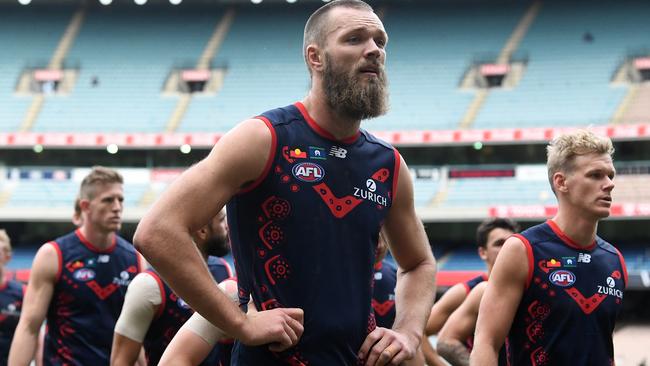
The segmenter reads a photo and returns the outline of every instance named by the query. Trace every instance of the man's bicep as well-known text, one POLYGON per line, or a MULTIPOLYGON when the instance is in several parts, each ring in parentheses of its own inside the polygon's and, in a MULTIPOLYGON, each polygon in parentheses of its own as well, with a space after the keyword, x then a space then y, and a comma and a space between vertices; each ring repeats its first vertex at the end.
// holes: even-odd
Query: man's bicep
POLYGON ((454 339, 463 342, 474 334, 481 299, 486 285, 480 284, 476 287, 475 287, 465 301, 450 316, 447 322, 438 336, 442 339, 454 339))
POLYGON ((190 168, 174 181, 152 208, 162 218, 167 217, 175 222, 179 222, 193 230, 198 229, 204 225, 241 189, 251 184, 261 177, 267 166, 267 160, 271 157, 273 141, 272 134, 270 127, 260 120, 247 120, 240 124, 221 138, 206 158, 190 168))
POLYGON ((426 334, 430 335, 438 333, 442 328, 449 317, 460 305, 465 299, 467 294, 465 288, 462 284, 456 284, 449 289, 440 299, 436 301, 431 311, 426 327, 426 334))
POLYGON ((500 347, 511 325, 524 291, 528 274, 528 257, 523 243, 515 236, 507 240, 499 254, 491 273, 485 293, 481 301, 476 331, 477 341, 491 341, 500 347))
POLYGON ((161 305, 161 291, 156 279, 147 273, 143 273, 137 275, 128 287, 127 291, 120 315, 115 326, 115 333, 138 343, 142 343, 144 339, 157 310, 161 305))
POLYGON ((61 265, 60 255, 56 244, 47 243, 39 249, 34 259, 26 292, 25 293, 21 315, 28 322, 28 326, 33 329, 38 330, 46 315, 47 310, 50 304, 61 265))

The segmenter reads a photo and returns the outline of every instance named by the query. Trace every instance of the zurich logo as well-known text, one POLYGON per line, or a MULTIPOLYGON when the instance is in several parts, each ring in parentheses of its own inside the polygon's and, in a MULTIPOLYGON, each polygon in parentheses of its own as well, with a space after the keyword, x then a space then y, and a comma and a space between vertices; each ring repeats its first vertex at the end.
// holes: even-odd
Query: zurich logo
POLYGON ((372 179, 367 179, 366 183, 367 189, 371 192, 375 192, 376 190, 376 184, 374 180, 372 179))
POLYGON ((558 270, 551 273, 549 277, 550 282, 558 286, 565 287, 572 286, 575 282, 576 278, 574 274, 570 271, 566 270, 558 270))
POLYGON ((317 182, 322 180, 325 174, 324 169, 320 165, 310 162, 304 162, 294 166, 292 170, 293 175, 298 179, 305 182, 317 182))
POLYGON ((91 280, 95 278, 95 271, 91 269, 86 268, 82 268, 77 270, 76 270, 73 275, 74 278, 80 281, 86 282, 91 280))

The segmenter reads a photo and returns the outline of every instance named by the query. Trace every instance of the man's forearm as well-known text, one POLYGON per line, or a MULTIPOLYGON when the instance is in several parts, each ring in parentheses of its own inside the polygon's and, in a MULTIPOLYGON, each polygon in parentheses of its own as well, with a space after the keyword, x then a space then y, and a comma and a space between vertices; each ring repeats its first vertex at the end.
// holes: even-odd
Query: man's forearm
POLYGON ((456 340, 444 341, 446 340, 438 340, 437 346, 437 350, 440 356, 441 356, 448 362, 453 366, 468 366, 469 364, 470 352, 467 347, 462 344, 456 340))
POLYGON ((399 269, 396 292, 396 315, 393 330, 406 332, 409 335, 416 337, 418 342, 420 342, 425 324, 428 318, 434 300, 436 267, 435 260, 431 259, 422 262, 412 270, 406 271, 399 269))
POLYGON ((429 366, 446 366, 440 359, 438 354, 429 341, 427 336, 424 336, 422 340, 421 349, 425 360, 425 364, 429 366))
POLYGON ((19 323, 14 336, 9 353, 8 364, 10 366, 28 366, 34 358, 38 339, 38 329, 36 332, 32 332, 26 325, 19 323))

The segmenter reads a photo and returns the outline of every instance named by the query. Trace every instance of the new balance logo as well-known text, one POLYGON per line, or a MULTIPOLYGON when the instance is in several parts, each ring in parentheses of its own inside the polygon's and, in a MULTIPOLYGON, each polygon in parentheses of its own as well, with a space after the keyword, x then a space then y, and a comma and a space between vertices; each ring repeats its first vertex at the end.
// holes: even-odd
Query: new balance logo
POLYGON ((333 156, 338 158, 345 159, 347 154, 347 150, 343 148, 335 146, 334 146, 330 149, 329 154, 331 156, 333 156))
POLYGON ((579 253, 578 260, 578 262, 585 263, 590 263, 591 259, 591 254, 579 253))

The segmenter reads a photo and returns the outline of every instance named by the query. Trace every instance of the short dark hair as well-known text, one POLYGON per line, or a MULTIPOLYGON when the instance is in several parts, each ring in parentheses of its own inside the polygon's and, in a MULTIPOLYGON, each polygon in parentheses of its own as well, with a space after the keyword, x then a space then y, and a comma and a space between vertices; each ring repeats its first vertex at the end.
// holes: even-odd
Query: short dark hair
POLYGON ((497 228, 501 228, 507 230, 517 233, 520 229, 519 224, 513 220, 508 218, 502 218, 498 217, 496 218, 490 218, 485 220, 481 223, 477 229, 476 234, 476 240, 477 246, 485 248, 487 245, 488 236, 491 231, 497 228))
POLYGON ((313 43, 322 46, 325 41, 327 19, 326 15, 333 9, 339 7, 344 7, 356 9, 364 9, 373 12, 373 8, 362 0, 334 0, 320 7, 310 16, 305 25, 303 41, 303 54, 306 61, 306 50, 307 46, 313 43))

